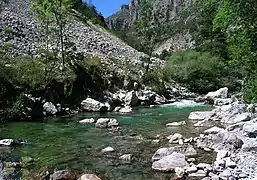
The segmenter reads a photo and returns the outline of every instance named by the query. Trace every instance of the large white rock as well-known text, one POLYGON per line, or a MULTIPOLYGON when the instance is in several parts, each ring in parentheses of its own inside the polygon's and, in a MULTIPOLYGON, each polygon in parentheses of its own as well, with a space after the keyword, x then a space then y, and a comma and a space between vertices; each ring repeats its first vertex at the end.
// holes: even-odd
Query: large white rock
POLYGON ((209 92, 205 97, 210 98, 214 98, 212 99, 217 98, 227 98, 228 96, 228 89, 229 88, 226 87, 222 88, 218 90, 213 92, 209 92))
POLYGON ((0 141, 0 146, 11 146, 14 142, 14 140, 12 139, 3 139, 1 140, 0 141))
POLYGON ((138 100, 139 100, 137 95, 136 92, 132 91, 130 93, 129 91, 126 95, 125 100, 125 104, 129 106, 134 106, 138 104, 138 100))
POLYGON ((108 108, 107 103, 102 103, 98 101, 91 98, 87 98, 87 99, 82 101, 81 104, 83 110, 93 112, 97 112, 108 111, 108 108))
POLYGON ((242 122, 251 120, 251 113, 246 112, 246 113, 237 114, 231 117, 223 118, 221 121, 221 122, 229 124, 233 124, 242 122))
POLYGON ((55 115, 58 111, 55 105, 51 102, 46 102, 45 104, 44 102, 43 109, 47 114, 51 115, 55 115))
POLYGON ((211 118, 211 117, 215 115, 215 112, 211 111, 197 111, 195 112, 191 112, 188 118, 188 119, 193 120, 205 120, 205 119, 207 120, 211 118))
POLYGON ((173 152, 171 155, 166 156, 161 159, 157 161, 153 162, 152 167, 153 170, 164 172, 172 172, 176 169, 174 168, 183 168, 183 169, 189 166, 185 159, 185 155, 184 155, 180 153, 173 152))

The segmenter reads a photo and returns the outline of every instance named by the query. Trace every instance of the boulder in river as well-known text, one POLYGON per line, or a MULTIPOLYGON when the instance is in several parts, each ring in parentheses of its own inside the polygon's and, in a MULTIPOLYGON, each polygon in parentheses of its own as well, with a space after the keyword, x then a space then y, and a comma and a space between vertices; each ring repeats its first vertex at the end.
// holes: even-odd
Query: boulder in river
POLYGON ((102 103, 98 101, 91 98, 87 98, 87 99, 82 101, 81 104, 81 106, 84 111, 95 112, 104 112, 108 111, 108 103, 102 103))
POLYGON ((4 139, 0 140, 0 146, 11 146, 15 143, 13 139, 4 139))
POLYGON ((211 117, 215 115, 215 112, 211 111, 197 111, 195 112, 191 112, 188 118, 188 119, 193 120, 205 120, 205 119, 207 120, 211 118, 211 117))
POLYGON ((184 168, 189 166, 185 159, 185 155, 184 155, 180 153, 174 152, 170 155, 166 156, 161 159, 157 161, 153 162, 152 167, 152 169, 156 171, 167 172, 172 172, 176 169, 174 168, 184 168))
POLYGON ((122 108, 118 111, 121 113, 128 113, 132 112, 132 108, 130 106, 126 106, 122 108))
POLYGON ((56 115, 56 114, 58 111, 55 105, 51 102, 47 102, 43 104, 43 109, 46 113, 48 115, 56 115))
POLYGON ((116 119, 104 118, 99 118, 96 123, 95 126, 98 128, 108 128, 115 127, 119 125, 117 120, 116 119))

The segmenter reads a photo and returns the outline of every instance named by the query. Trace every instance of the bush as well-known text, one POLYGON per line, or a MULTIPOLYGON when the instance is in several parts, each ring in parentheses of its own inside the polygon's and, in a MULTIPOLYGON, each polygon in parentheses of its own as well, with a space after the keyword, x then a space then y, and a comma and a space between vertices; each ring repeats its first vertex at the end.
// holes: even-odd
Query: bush
POLYGON ((177 52, 166 58, 167 63, 167 67, 170 70, 172 78, 180 83, 182 83, 192 91, 200 93, 206 93, 210 91, 215 90, 221 87, 227 86, 231 89, 235 89, 237 80, 238 80, 240 72, 236 74, 230 73, 230 67, 224 63, 219 57, 212 56, 210 53, 204 52, 203 53, 194 51, 189 51, 177 52))

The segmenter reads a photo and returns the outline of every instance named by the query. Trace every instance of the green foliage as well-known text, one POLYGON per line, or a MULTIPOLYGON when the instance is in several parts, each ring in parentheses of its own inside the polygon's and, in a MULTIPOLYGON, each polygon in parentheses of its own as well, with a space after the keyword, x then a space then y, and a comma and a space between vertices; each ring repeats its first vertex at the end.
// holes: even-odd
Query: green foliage
POLYGON ((102 25, 100 26, 106 27, 105 21, 103 16, 99 13, 97 12, 96 7, 86 2, 84 2, 81 0, 71 0, 72 6, 72 8, 76 10, 82 14, 82 20, 86 20, 84 21, 90 20, 92 23, 102 25))
POLYGON ((167 67, 171 74, 172 79, 184 84, 193 92, 205 93, 214 89, 217 89, 223 86, 227 86, 233 89, 237 80, 235 76, 232 79, 232 74, 230 75, 228 74, 229 70, 225 65, 220 58, 213 56, 209 53, 204 53, 193 51, 186 51, 182 52, 175 53, 170 56, 166 59, 167 63, 167 67))

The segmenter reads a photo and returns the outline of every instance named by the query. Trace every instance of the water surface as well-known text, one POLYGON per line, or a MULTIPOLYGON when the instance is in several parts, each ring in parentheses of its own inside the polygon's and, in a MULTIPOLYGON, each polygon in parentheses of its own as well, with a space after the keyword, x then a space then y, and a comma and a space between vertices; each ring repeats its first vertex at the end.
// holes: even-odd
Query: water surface
POLYGON ((192 122, 186 119, 191 111, 208 109, 211 107, 201 106, 192 107, 174 106, 158 106, 151 108, 138 108, 132 113, 123 115, 115 113, 100 114, 96 113, 83 113, 70 117, 66 117, 50 119, 42 123, 30 122, 20 122, 10 123, 0 128, 0 138, 26 139, 32 144, 24 146, 10 149, 11 157, 11 161, 19 161, 25 157, 30 157, 35 160, 31 165, 27 167, 25 174, 31 175, 47 169, 57 170, 66 169, 75 169, 90 173, 95 173, 107 179, 114 180, 144 180, 169 179, 173 175, 154 172, 151 169, 151 157, 158 148, 171 146, 166 142, 162 142, 158 144, 151 143, 153 138, 157 135, 167 136, 178 132, 187 137, 196 136, 202 131, 194 127, 192 122), (103 117, 116 118, 120 123, 120 130, 104 129, 98 129, 91 125, 81 124, 77 121, 87 118, 96 118, 103 117), (171 122, 184 120, 188 123, 180 127, 167 128, 165 125, 171 122), (122 162, 119 158, 121 155, 130 153, 134 156, 132 163, 122 162), (113 147, 117 152, 106 154, 101 153, 101 149, 108 146, 113 147))

